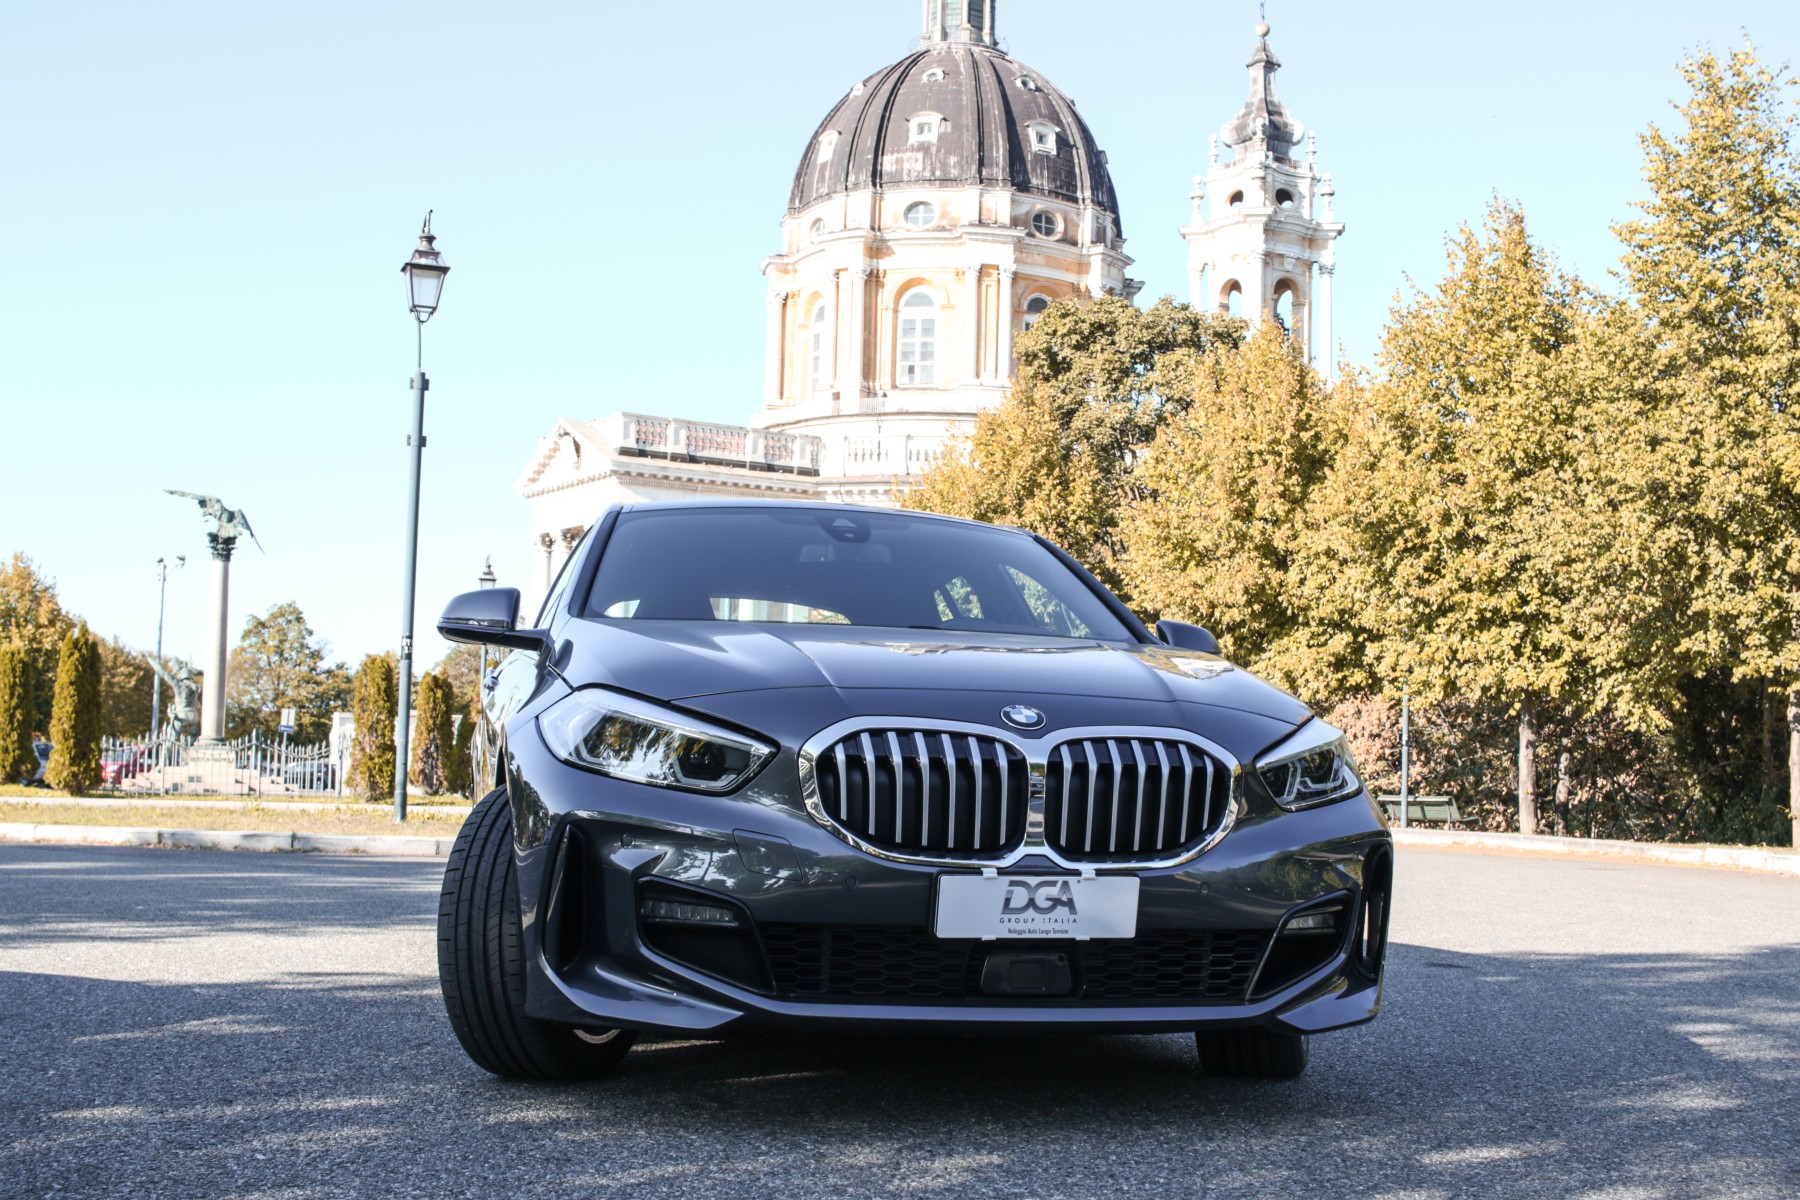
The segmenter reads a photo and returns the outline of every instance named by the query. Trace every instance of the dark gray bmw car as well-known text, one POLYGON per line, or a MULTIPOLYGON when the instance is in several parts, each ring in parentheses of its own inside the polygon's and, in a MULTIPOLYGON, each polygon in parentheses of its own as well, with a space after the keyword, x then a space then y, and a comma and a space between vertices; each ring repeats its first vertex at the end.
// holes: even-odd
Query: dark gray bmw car
POLYGON ((449 1017, 467 1053, 487 1071, 518 1078, 590 1078, 617 1063, 640 1032, 712 1035, 751 1025, 846 1031, 1196 1032, 1201 1066, 1217 1074, 1292 1078, 1306 1067, 1308 1035, 1369 1021, 1379 1010, 1392 865, 1390 838, 1339 733, 1293 699, 1223 660, 1206 630, 1164 621, 1152 632, 1063 551, 1022 531, 928 515, 807 503, 636 504, 608 511, 571 556, 534 622, 521 627, 515 590, 472 592, 451 602, 437 627, 448 639, 512 649, 486 681, 494 786, 464 827, 448 864, 439 913, 440 974, 449 1017))

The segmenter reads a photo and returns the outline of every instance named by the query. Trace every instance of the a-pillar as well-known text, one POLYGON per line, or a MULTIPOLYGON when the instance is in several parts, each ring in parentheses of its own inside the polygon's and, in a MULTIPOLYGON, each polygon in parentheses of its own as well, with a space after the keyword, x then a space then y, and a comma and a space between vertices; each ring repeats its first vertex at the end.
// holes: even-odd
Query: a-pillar
POLYGON ((1312 351, 1314 366, 1327 382, 1333 379, 1335 368, 1335 349, 1333 341, 1332 316, 1332 288, 1334 272, 1334 265, 1330 263, 1321 263, 1318 268, 1318 278, 1316 286, 1316 334, 1312 351))
POLYGON ((221 744, 224 740, 228 654, 229 592, 229 567, 236 538, 210 533, 208 537, 212 558, 211 593, 209 602, 207 656, 204 666, 200 743, 221 744))

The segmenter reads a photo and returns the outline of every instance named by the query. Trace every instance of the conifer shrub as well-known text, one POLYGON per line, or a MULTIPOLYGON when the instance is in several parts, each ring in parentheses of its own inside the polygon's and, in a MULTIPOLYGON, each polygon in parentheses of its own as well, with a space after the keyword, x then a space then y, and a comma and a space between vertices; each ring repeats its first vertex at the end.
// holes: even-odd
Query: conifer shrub
POLYGON ((446 777, 447 760, 453 752, 455 737, 453 706, 454 696, 450 682, 439 672, 426 673, 419 683, 416 709, 417 729, 413 741, 410 781, 429 795, 441 795, 448 791, 446 777))
POLYGON ((472 798, 475 784, 472 756, 474 731, 476 727, 476 718, 473 712, 465 712, 460 723, 456 725, 454 742, 445 764, 446 791, 451 794, 472 798))
POLYGON ((78 795, 93 791, 100 782, 101 727, 100 660, 96 645, 84 621, 73 628, 62 641, 53 700, 49 739, 53 745, 44 780, 49 786, 78 795))
POLYGON ((35 710, 34 679, 28 652, 19 644, 0 647, 0 781, 28 780, 36 771, 37 760, 32 745, 33 719, 35 710))
POLYGON ((369 655, 362 663, 355 676, 352 710, 355 728, 353 758, 348 780, 352 790, 368 802, 379 802, 393 797, 395 781, 395 724, 397 709, 397 685, 393 661, 385 655, 369 655))

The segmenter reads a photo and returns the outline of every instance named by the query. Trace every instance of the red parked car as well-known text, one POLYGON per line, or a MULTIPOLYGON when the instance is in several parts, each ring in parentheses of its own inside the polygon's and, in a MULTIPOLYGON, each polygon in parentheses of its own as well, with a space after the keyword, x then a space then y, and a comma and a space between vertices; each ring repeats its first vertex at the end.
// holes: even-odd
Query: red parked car
POLYGON ((150 766, 150 755, 142 748, 132 747, 108 750, 103 753, 101 763, 101 782, 103 787, 116 788, 150 766))

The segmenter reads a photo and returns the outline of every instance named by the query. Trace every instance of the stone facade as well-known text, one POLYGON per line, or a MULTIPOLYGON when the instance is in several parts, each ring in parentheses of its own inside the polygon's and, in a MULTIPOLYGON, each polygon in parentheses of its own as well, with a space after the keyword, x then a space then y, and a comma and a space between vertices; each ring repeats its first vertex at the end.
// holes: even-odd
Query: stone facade
MULTIPOLYGON (((745 426, 724 426, 626 412, 591 421, 564 418, 543 438, 515 488, 529 503, 539 568, 524 591, 540 597, 593 518, 614 502, 735 496, 818 500, 887 506, 1005 393, 1015 369, 1014 337, 1054 300, 1137 295, 1106 158, 1070 100, 1036 72, 996 49, 994 0, 927 0, 920 48, 859 83, 828 114, 801 155, 778 250, 761 264, 768 286, 762 406, 745 426)), ((1344 228, 1332 221, 1329 178, 1291 155, 1301 133, 1274 98, 1275 61, 1262 26, 1251 66, 1251 98, 1223 136, 1235 155, 1196 180, 1194 219, 1186 229, 1196 305, 1241 308, 1253 320, 1272 310, 1328 360, 1332 243, 1344 228), (1208 211, 1207 193, 1228 203, 1208 211)))

